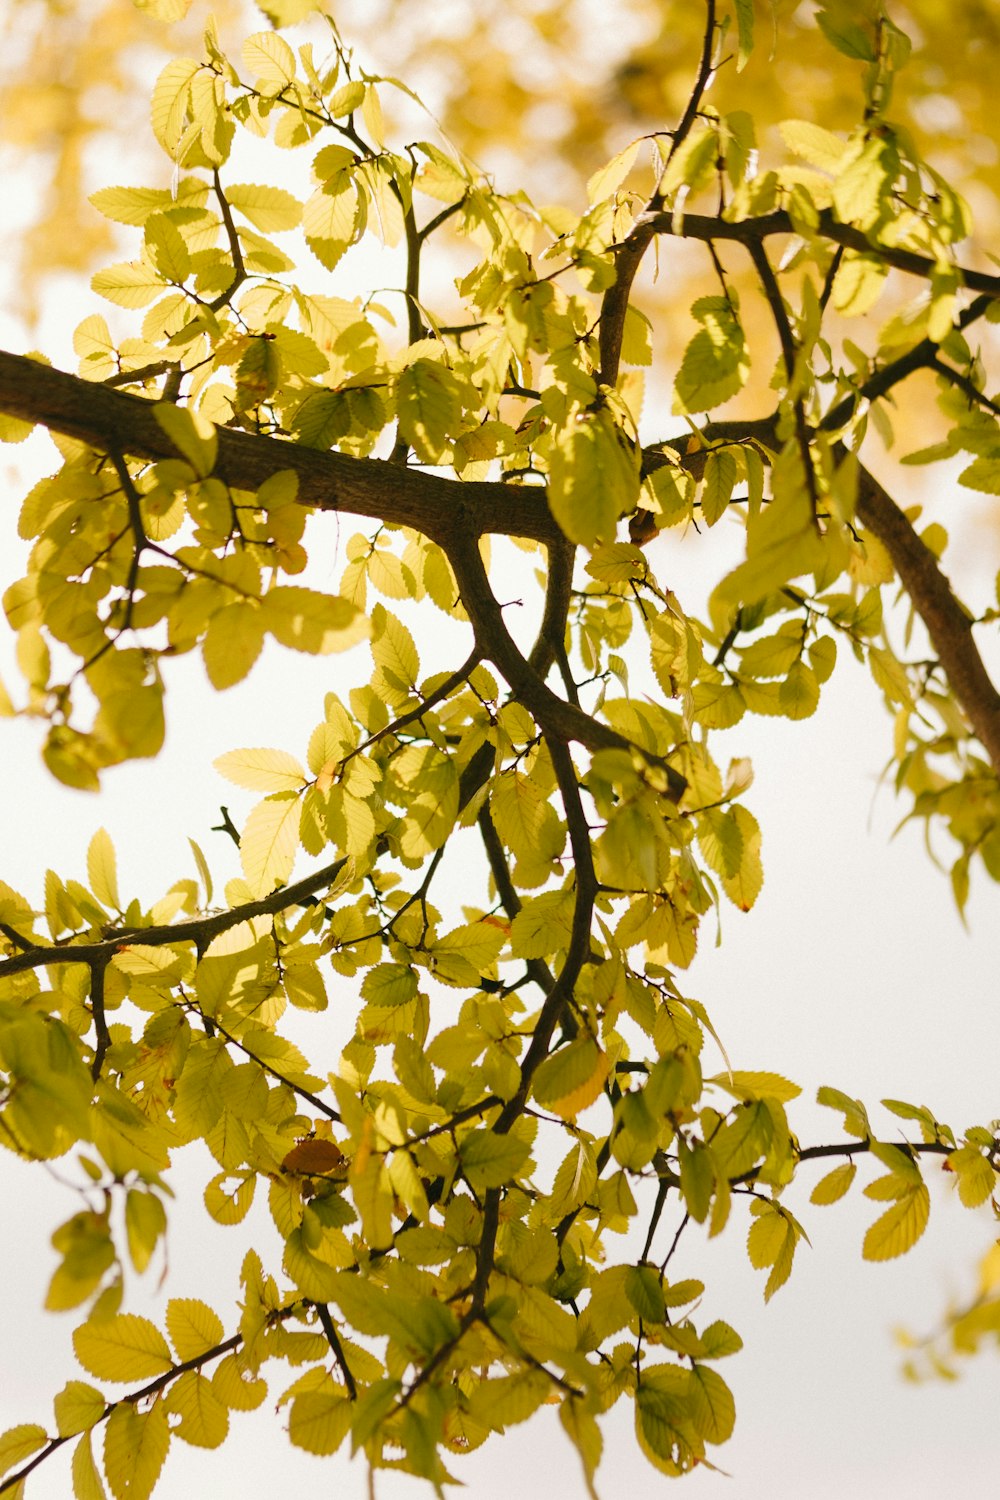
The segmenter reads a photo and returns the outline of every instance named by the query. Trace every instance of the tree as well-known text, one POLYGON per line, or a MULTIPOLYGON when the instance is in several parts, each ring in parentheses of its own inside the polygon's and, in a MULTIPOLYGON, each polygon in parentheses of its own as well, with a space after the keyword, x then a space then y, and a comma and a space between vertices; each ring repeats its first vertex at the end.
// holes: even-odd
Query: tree
MULTIPOLYGON (((297 47, 278 29, 255 32, 230 56, 209 26, 202 56, 169 61, 152 95, 153 132, 176 169, 171 187, 106 187, 94 206, 142 235, 141 250, 94 276, 94 291, 143 318, 130 337, 90 312, 75 333, 80 375, 0 353, 2 436, 48 428, 63 465, 25 497, 20 530, 34 541, 29 570, 3 597, 25 682, 1 706, 48 722, 43 758, 55 778, 86 790, 120 762, 157 756, 172 658, 197 651, 216 690, 244 679, 269 635, 285 649, 323 656, 367 641, 372 662, 344 700, 330 692, 304 755, 284 745, 232 750, 218 769, 263 798, 237 830, 242 873, 216 902, 207 857, 148 909, 119 889, 111 837, 93 835, 86 883, 48 873, 43 903, 0 885, 0 1140, 31 1162, 73 1156, 89 1202, 58 1229, 49 1308, 81 1310, 73 1344, 84 1371, 55 1398, 55 1427, 20 1425, 0 1440, 8 1494, 69 1441, 77 1496, 102 1494, 92 1434, 103 1430, 103 1472, 117 1500, 151 1493, 173 1437, 210 1448, 274 1386, 295 1445, 325 1455, 347 1442, 442 1489, 464 1452, 553 1400, 594 1494, 602 1413, 632 1399, 641 1450, 667 1476, 705 1464, 734 1428, 734 1401, 715 1364, 742 1346, 729 1323, 698 1318, 699 1281, 671 1279, 681 1237, 745 1233, 768 1299, 786 1282, 804 1229, 784 1191, 805 1176, 818 1206, 845 1196, 866 1156, 883 1171, 863 1191, 882 1206, 863 1239, 865 1257, 886 1261, 913 1247, 929 1218, 928 1163, 946 1164, 968 1208, 993 1200, 999 1142, 995 1123, 948 1126, 924 1106, 885 1100, 907 1137, 880 1139, 861 1101, 820 1086, 839 1123, 827 1142, 800 1143, 791 1081, 714 1055, 713 1019, 681 986, 704 917, 723 901, 749 913, 762 885, 761 841, 746 758, 720 769, 707 740, 749 714, 808 718, 842 653, 865 663, 892 716, 894 780, 910 811, 952 839, 951 886, 961 908, 974 866, 1000 878, 1000 699, 976 644, 995 607, 966 608, 940 566, 948 536, 901 505, 870 467, 874 435, 891 444, 894 407, 919 404, 923 465, 969 455, 958 483, 997 494, 1000 440, 986 366, 1000 280, 956 248, 971 235, 969 209, 891 112, 910 43, 879 0, 821 5, 819 32, 856 72, 857 120, 847 133, 792 119, 781 130, 788 158, 757 160, 754 120, 723 97, 753 48, 753 8, 705 3, 700 57, 678 123, 630 144, 589 180, 583 215, 502 192, 455 149, 428 138, 392 145, 380 102, 405 86, 359 68, 329 20, 297 47), (285 1245, 280 1267, 246 1247, 237 1321, 186 1295, 169 1303, 165 1330, 125 1309, 129 1283, 148 1267, 166 1229, 170 1155, 198 1140, 216 1159, 204 1200, 213 1219, 237 1226, 260 1191, 285 1245), (745 526, 745 556, 733 567, 724 545, 706 609, 655 578, 658 533, 693 526, 723 537, 722 517, 745 526), (702 252, 704 277, 679 333, 644 314, 641 266, 682 240, 702 252), (383 291, 353 300, 314 290, 369 235, 396 251, 404 271, 404 326, 396 331, 383 291), (537 569, 538 633, 523 650, 508 624, 509 568, 490 562, 490 538, 511 538, 537 569), (312 172, 306 191, 242 181, 235 141, 270 136, 312 172), (327 1007, 330 978, 357 998, 353 1034, 336 1057, 299 1021, 327 1007), (329 524, 362 517, 336 592, 309 571, 329 524), (463 648, 426 660, 430 616, 463 648), (308 251, 302 274, 272 236, 298 230, 308 251), (867 316, 884 297, 892 315, 874 332, 867 316), (639 423, 645 365, 654 415, 639 423)), ((1000 1328, 995 1255, 976 1303, 951 1315, 941 1337, 959 1353, 1000 1328)), ((296 21, 310 6, 269 4, 272 19, 296 21)))

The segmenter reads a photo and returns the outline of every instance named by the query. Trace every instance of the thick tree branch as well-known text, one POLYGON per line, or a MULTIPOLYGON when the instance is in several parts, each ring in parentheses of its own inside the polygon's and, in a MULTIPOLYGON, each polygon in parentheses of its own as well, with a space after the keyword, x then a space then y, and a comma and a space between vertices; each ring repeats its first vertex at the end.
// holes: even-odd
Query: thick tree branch
MULTIPOLYGON (((299 499, 303 504, 414 528, 443 545, 458 524, 478 535, 496 533, 557 542, 562 539, 540 488, 501 483, 459 482, 383 461, 314 450, 279 439, 220 428, 217 473, 231 487, 253 492, 274 473, 293 470, 299 481, 299 499)), ((22 356, 0 352, 0 411, 50 429, 106 451, 119 451, 144 460, 176 459, 178 453, 154 417, 155 402, 62 372, 22 356)))

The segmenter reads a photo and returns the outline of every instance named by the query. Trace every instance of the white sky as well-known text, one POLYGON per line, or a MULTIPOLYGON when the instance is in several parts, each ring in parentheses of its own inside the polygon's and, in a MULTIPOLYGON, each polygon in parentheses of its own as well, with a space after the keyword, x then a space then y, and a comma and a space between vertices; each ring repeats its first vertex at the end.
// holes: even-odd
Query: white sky
MULTIPOLYGON (((891 731, 875 690, 860 669, 844 660, 811 721, 746 721, 716 740, 716 757, 750 753, 758 778, 746 800, 764 827, 765 888, 751 915, 723 911, 723 946, 715 950, 712 918, 703 924, 702 951, 682 984, 708 1007, 735 1066, 780 1070, 804 1087, 791 1119, 804 1144, 841 1138, 836 1115, 808 1104, 819 1084, 832 1084, 874 1106, 884 1095, 927 1104, 958 1130, 1000 1113, 997 1083, 996 995, 1000 948, 995 889, 977 876, 964 932, 953 910, 947 878, 929 864, 916 826, 889 837, 904 808, 876 786, 891 731)), ((749 1268, 739 1207, 720 1244, 689 1230, 674 1262, 678 1275, 696 1274, 709 1283, 702 1318, 725 1316, 748 1346, 723 1369, 737 1398, 737 1434, 715 1455, 734 1480, 703 1472, 688 1479, 685 1493, 753 1500, 839 1500, 844 1494, 983 1499, 997 1495, 999 1362, 987 1354, 957 1384, 903 1385, 891 1329, 928 1332, 947 1300, 969 1294, 976 1259, 996 1234, 988 1214, 962 1211, 944 1182, 934 1190, 930 1229, 910 1257, 876 1267, 860 1261, 860 1239, 880 1209, 854 1191, 841 1205, 819 1210, 807 1204, 819 1167, 786 1195, 813 1241, 799 1250, 791 1282, 764 1308, 762 1275, 749 1268)), ((208 831, 226 801, 238 823, 254 799, 223 782, 210 767, 216 754, 244 744, 276 745, 301 755, 327 690, 351 685, 351 657, 315 659, 271 653, 244 684, 222 696, 210 692, 194 656, 171 665, 167 745, 159 760, 109 771, 99 799, 54 784, 39 762, 40 725, 0 722, 0 877, 37 899, 45 866, 84 879, 88 837, 103 824, 118 845, 122 888, 150 900, 179 876, 194 874, 186 835, 202 843, 220 880, 234 866, 228 839, 208 831)), ((57 1178, 3 1154, 0 1160, 6 1231, 0 1240, 0 1430, 18 1421, 51 1421, 51 1398, 67 1378, 82 1376, 69 1345, 74 1316, 40 1312, 55 1258, 47 1237, 79 1204, 57 1178)), ((234 1417, 229 1442, 213 1453, 174 1444, 157 1499, 304 1494, 326 1487, 348 1500, 366 1495, 366 1474, 344 1456, 318 1461, 288 1445, 270 1401, 258 1413, 234 1417)), ((214 1227, 199 1202, 204 1175, 182 1158, 176 1173, 167 1285, 156 1287, 160 1259, 141 1284, 130 1278, 128 1308, 155 1316, 166 1295, 205 1297, 231 1328, 238 1266, 250 1234, 214 1227)), ((575 1457, 549 1411, 452 1468, 478 1500, 583 1495, 575 1457)), ((68 335, 83 315, 109 309, 84 288, 60 283, 47 300, 41 336, 29 338, 12 311, 14 289, 7 285, 0 345, 17 351, 38 344, 64 368, 75 368, 68 335)), ((658 1495, 668 1484, 638 1454, 624 1401, 607 1424, 608 1447, 597 1485, 604 1500, 635 1492, 658 1495)), ((17 569, 16 512, 29 462, 55 467, 25 448, 0 451, 0 542, 4 587, 17 569)), ((707 550, 666 535, 650 554, 655 567, 680 596, 702 587, 707 550)), ((31 1500, 65 1500, 69 1463, 60 1455, 32 1477, 31 1500)), ((7 181, 0 209, 0 236, 10 242, 27 207, 12 187, 31 192, 27 175, 7 181)), ((377 1480, 380 1500, 421 1495, 414 1482, 388 1473, 377 1480)), ((418 635, 425 670, 459 661, 458 651, 435 660, 435 637, 418 635)), ((268 1218, 253 1210, 257 1243, 275 1243, 268 1218)), ((0 636, 0 673, 12 686, 10 639, 0 636)), ((899 1124, 873 1109, 887 1139, 899 1138, 899 1124)), ((336 1004, 351 1005, 350 986, 338 980, 336 1004)), ((322 1016, 311 1033, 314 1053, 324 1037, 322 1016)), ((353 528, 343 521, 340 552, 353 528)), ((275 1395, 288 1380, 276 1370, 275 1395)))

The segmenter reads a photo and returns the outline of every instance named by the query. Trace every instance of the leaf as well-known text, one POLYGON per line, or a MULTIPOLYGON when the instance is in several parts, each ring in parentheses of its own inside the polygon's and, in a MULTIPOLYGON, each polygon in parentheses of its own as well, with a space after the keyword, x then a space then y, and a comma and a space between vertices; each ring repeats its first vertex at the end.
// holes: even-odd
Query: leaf
POLYGON ((364 614, 348 600, 336 595, 332 596, 301 587, 275 586, 262 599, 264 622, 279 643, 296 650, 316 654, 326 654, 347 649, 369 634, 370 626, 364 614))
POLYGON ((722 1377, 716 1371, 696 1363, 692 1367, 688 1390, 692 1420, 699 1434, 709 1442, 720 1444, 727 1441, 732 1434, 735 1424, 735 1402, 731 1391, 722 1377))
POLYGON ((153 214, 145 223, 145 245, 147 257, 156 270, 166 281, 179 286, 187 279, 191 271, 191 258, 185 240, 174 222, 165 214, 153 214))
POLYGON ((148 1500, 157 1481, 170 1444, 170 1432, 162 1400, 156 1400, 148 1411, 140 1411, 131 1402, 123 1402, 111 1413, 104 1431, 104 1466, 109 1485, 115 1500, 148 1500))
POLYGON ((512 1134, 499 1134, 487 1129, 478 1129, 463 1138, 459 1146, 459 1155, 463 1172, 476 1192, 493 1187, 501 1187, 514 1180, 528 1159, 530 1149, 524 1141, 512 1134))
POLYGON ((641 138, 632 142, 614 156, 608 164, 592 175, 587 184, 588 204, 593 205, 615 193, 630 171, 643 142, 641 138))
POLYGON ((166 1310, 166 1329, 180 1363, 199 1357, 223 1341, 224 1331, 221 1321, 211 1308, 197 1299, 183 1298, 173 1298, 168 1302, 166 1310))
POLYGON ((214 469, 218 448, 218 440, 214 425, 189 407, 181 407, 169 401, 163 401, 153 405, 153 414, 158 424, 176 448, 200 477, 207 477, 214 469))
POLYGON ((170 1352, 162 1333, 147 1318, 132 1314, 120 1314, 100 1321, 91 1320, 78 1327, 73 1334, 74 1349, 81 1365, 98 1378, 119 1382, 148 1379, 164 1373, 172 1367, 170 1352))
POLYGON ((810 1202, 819 1205, 830 1205, 840 1200, 848 1191, 856 1175, 857 1167, 854 1162, 849 1161, 840 1164, 818 1181, 810 1194, 810 1202))
POLYGON ((765 1303, 786 1282, 791 1272, 794 1254, 800 1231, 791 1215, 776 1205, 756 1198, 751 1204, 750 1209, 755 1221, 750 1228, 748 1236, 748 1252, 751 1263, 756 1269, 771 1268, 764 1292, 765 1303))
POLYGON ((207 674, 213 687, 221 691, 243 680, 257 661, 263 645, 265 626, 264 611, 250 600, 238 600, 219 609, 211 616, 202 644, 202 653, 207 674))
POLYGON ((401 372, 397 393, 397 407, 401 437, 412 446, 420 461, 436 463, 441 457, 449 436, 459 425, 462 411, 461 387, 454 374, 438 360, 418 359, 401 372))
POLYGON ((863 1257, 867 1260, 880 1261, 894 1258, 909 1251, 924 1232, 929 1218, 930 1198, 926 1185, 921 1182, 907 1190, 885 1213, 870 1226, 865 1235, 862 1248, 863 1257))
POLYGON ((779 1074, 757 1071, 738 1070, 719 1074, 705 1080, 725 1089, 736 1097, 743 1100, 770 1098, 786 1103, 798 1097, 802 1092, 800 1087, 779 1074))
POLYGON ((835 134, 812 122, 801 120, 787 120, 780 123, 779 130, 787 147, 812 165, 834 174, 839 170, 841 161, 847 149, 847 143, 835 134))
POLYGON ((330 1391, 305 1392, 294 1398, 289 1415, 289 1438, 294 1445, 308 1452, 322 1456, 329 1456, 338 1450, 351 1427, 354 1410, 346 1392, 330 1391))
POLYGON ((249 815, 240 838, 240 861, 249 886, 255 897, 267 895, 278 885, 287 884, 299 845, 299 829, 302 806, 301 800, 293 793, 278 793, 257 805, 249 815))
POLYGON ((151 266, 141 262, 129 262, 114 265, 96 273, 91 280, 92 290, 119 306, 134 309, 146 306, 166 289, 166 282, 151 266))
POLYGON ((633 510, 638 502, 640 478, 636 455, 606 410, 581 416, 569 426, 557 431, 549 454, 548 503, 556 522, 571 541, 590 547, 598 543, 612 540, 619 517, 633 510))
POLYGON ((106 1500, 106 1493, 94 1458, 90 1431, 82 1435, 74 1450, 71 1469, 74 1500, 106 1500))
POLYGON ((0 1438, 0 1475, 4 1474, 30 1457, 47 1443, 48 1437, 45 1429, 37 1424, 21 1424, 5 1431, 0 1438))
POLYGON ((59 1436, 66 1437, 89 1430, 101 1420, 107 1406, 104 1396, 93 1387, 79 1380, 70 1380, 54 1399, 54 1410, 59 1436))
POLYGON ((259 32, 248 37, 242 46, 242 57, 245 65, 259 83, 272 86, 274 92, 279 92, 295 77, 296 67, 294 53, 286 41, 273 32, 259 32))
POLYGON ((275 187, 246 184, 226 184, 225 195, 231 207, 242 213, 263 233, 279 232, 293 229, 300 223, 302 216, 302 204, 291 193, 275 187))
POLYGON ((609 1068, 608 1058, 591 1036, 581 1036, 545 1058, 534 1075, 532 1089, 537 1102, 565 1119, 572 1119, 601 1095, 609 1068))
POLYGON ((88 850, 87 858, 88 878, 92 891, 101 904, 115 911, 122 910, 118 890, 115 849, 110 836, 102 827, 92 837, 88 850))
POLYGON ((238 786, 266 792, 296 791, 306 784, 306 774, 297 759, 286 751, 259 748, 228 752, 216 758, 213 764, 217 771, 238 786))
POLYGON ((753 39, 754 19, 753 0, 734 0, 737 20, 738 36, 737 71, 742 71, 748 61, 753 48, 753 39))
POLYGON ((725 297, 704 297, 697 300, 690 310, 703 326, 687 346, 675 382, 676 399, 675 406, 678 411, 693 413, 707 411, 735 396, 745 383, 749 372, 749 363, 743 331, 732 304, 725 297))
POLYGON ((181 1420, 171 1428, 174 1435, 195 1446, 211 1449, 220 1446, 228 1434, 229 1426, 228 1410, 216 1393, 210 1380, 198 1370, 184 1371, 170 1387, 164 1402, 167 1412, 181 1420))

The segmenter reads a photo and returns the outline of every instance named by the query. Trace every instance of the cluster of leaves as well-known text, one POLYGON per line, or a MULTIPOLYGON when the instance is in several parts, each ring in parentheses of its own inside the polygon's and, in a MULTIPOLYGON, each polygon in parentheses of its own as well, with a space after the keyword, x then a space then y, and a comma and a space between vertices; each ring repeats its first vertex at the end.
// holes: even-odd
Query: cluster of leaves
MULTIPOLYGON (((583 215, 500 193, 458 154, 431 141, 388 145, 380 98, 400 85, 359 72, 331 26, 325 54, 260 31, 231 59, 210 28, 202 57, 170 62, 153 92, 153 133, 176 167, 175 189, 109 187, 95 206, 143 234, 139 254, 96 275, 93 288, 118 308, 146 310, 137 335, 119 339, 96 313, 76 331, 81 378, 0 354, 0 424, 10 440, 39 420, 56 435, 64 466, 26 497, 20 528, 34 543, 27 575, 4 595, 28 689, 23 711, 49 722, 45 761, 63 782, 93 789, 108 765, 157 753, 163 733, 163 660, 197 649, 216 689, 246 677, 267 634, 287 648, 325 654, 368 640, 373 669, 342 698, 330 693, 302 761, 287 747, 233 750, 217 768, 262 798, 237 834, 242 872, 216 907, 206 858, 150 908, 120 897, 110 837, 94 837, 86 884, 47 875, 44 908, 0 885, 0 1140, 30 1160, 78 1152, 85 1206, 57 1231, 49 1307, 86 1310, 74 1342, 83 1369, 100 1382, 150 1382, 118 1399, 76 1379, 56 1398, 55 1433, 27 1424, 0 1439, 7 1491, 73 1437, 75 1494, 102 1494, 90 1434, 104 1425, 103 1471, 117 1500, 149 1494, 173 1436, 209 1448, 225 1439, 229 1412, 261 1403, 273 1360, 299 1369, 279 1393, 294 1444, 323 1455, 343 1444, 444 1486, 450 1461, 553 1400, 593 1492, 603 1412, 631 1397, 639 1446, 664 1475, 684 1474, 731 1434, 734 1402, 714 1363, 741 1347, 729 1324, 699 1318, 700 1281, 670 1279, 682 1232, 724 1233, 746 1201, 749 1257, 770 1296, 787 1280, 803 1228, 782 1197, 803 1162, 840 1158, 812 1195, 826 1205, 850 1190, 860 1154, 886 1168, 864 1191, 883 1206, 862 1247, 873 1261, 899 1256, 919 1239, 930 1211, 921 1158, 948 1165, 969 1208, 992 1199, 1000 1144, 992 1124, 957 1134, 921 1106, 886 1101, 917 1137, 906 1146, 877 1140, 861 1103, 827 1087, 818 1099, 844 1116, 845 1141, 801 1147, 785 1111, 801 1091, 776 1073, 702 1067, 713 1025, 677 977, 693 960, 701 919, 723 899, 748 912, 762 887, 761 845, 747 760, 717 765, 707 738, 751 713, 806 718, 845 645, 866 665, 894 716, 896 777, 920 816, 944 817, 959 847, 953 882, 962 901, 973 856, 1000 875, 1000 709, 963 610, 937 566, 942 528, 916 529, 861 461, 868 423, 888 434, 890 395, 918 369, 936 373, 948 436, 913 462, 974 453, 961 482, 993 490, 1000 432, 970 328, 1000 303, 1000 280, 957 263, 968 210, 887 113, 908 43, 875 0, 820 8, 823 34, 862 66, 860 122, 847 139, 799 120, 784 127, 791 160, 758 171, 752 119, 706 104, 725 36, 709 0, 699 69, 679 126, 628 147, 590 181, 583 215), (143 1272, 166 1231, 170 1154, 199 1139, 216 1159, 204 1206, 221 1225, 242 1223, 260 1185, 284 1249, 279 1272, 248 1250, 237 1332, 200 1301, 171 1301, 165 1331, 123 1309, 128 1267, 143 1272), (713 286, 692 303, 690 339, 672 377, 677 433, 646 442, 638 422, 655 329, 630 296, 645 251, 680 236, 704 244, 713 286), (718 526, 724 516, 746 527, 746 558, 718 580, 704 619, 657 581, 643 544, 663 527, 718 526), (485 543, 496 532, 545 557, 540 633, 526 655, 507 631, 485 543), (399 256, 406 338, 383 305, 309 289, 372 235, 399 256), (378 529, 351 539, 339 593, 305 586, 309 511, 360 514, 378 529), (309 191, 228 181, 236 130, 309 157, 309 191), (326 1009, 329 974, 355 983, 361 1003, 339 1056, 310 1060, 290 1019, 326 1009), (447 619, 467 654, 453 671, 422 663, 406 614, 414 603, 447 619), (884 325, 868 350, 830 330, 832 313, 860 332, 893 275, 917 278, 920 295, 884 325), (449 231, 465 246, 455 292, 422 293, 424 256, 449 231), (725 257, 746 256, 774 328, 754 344, 725 257), (934 657, 895 646, 882 599, 900 582, 934 657), (312 270, 302 277, 274 235, 294 232, 312 270), (740 394, 765 415, 720 419, 715 410, 740 394), (441 883, 458 860, 465 870, 460 904, 441 883), (786 245, 780 279, 767 248, 786 245)), ((739 62, 752 48, 752 7, 734 6, 739 62)))

